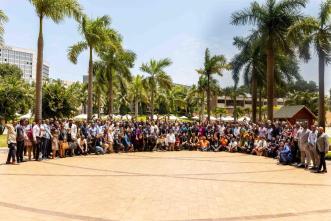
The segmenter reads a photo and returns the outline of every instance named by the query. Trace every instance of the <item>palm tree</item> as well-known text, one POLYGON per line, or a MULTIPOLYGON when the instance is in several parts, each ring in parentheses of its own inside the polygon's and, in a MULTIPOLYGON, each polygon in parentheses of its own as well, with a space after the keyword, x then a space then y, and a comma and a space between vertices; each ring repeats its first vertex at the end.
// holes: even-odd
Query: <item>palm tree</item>
POLYGON ((143 83, 143 79, 144 79, 142 75, 138 75, 134 77, 129 87, 129 99, 133 101, 134 103, 134 107, 135 117, 137 118, 139 114, 139 103, 142 101, 146 101, 147 99, 146 91, 143 83))
POLYGON ((306 6, 307 0, 282 0, 278 1, 274 0, 266 0, 265 4, 260 4, 255 1, 251 4, 249 8, 236 12, 232 16, 232 24, 237 25, 257 25, 254 35, 259 35, 263 42, 263 47, 267 55, 267 89, 268 119, 273 121, 273 109, 274 89, 275 67, 275 56, 281 52, 292 53, 291 46, 286 39, 289 27, 302 18, 300 9, 306 6))
POLYGON ((222 76, 222 72, 226 69, 229 69, 229 65, 226 62, 226 58, 222 55, 216 55, 211 57, 209 49, 207 48, 205 52, 205 56, 204 67, 201 69, 197 70, 198 73, 207 77, 207 112, 208 117, 207 119, 209 123, 210 119, 211 107, 210 101, 211 97, 210 83, 211 77, 213 74, 217 74, 221 76, 222 76))
POLYGON ((42 120, 42 79, 43 57, 44 42, 43 37, 43 22, 44 18, 50 18, 53 22, 58 23, 62 21, 66 17, 74 17, 78 21, 80 21, 82 14, 82 9, 80 5, 77 0, 60 0, 56 1, 52 0, 29 0, 32 5, 34 6, 36 13, 39 18, 39 25, 38 48, 37 58, 36 77, 36 86, 35 117, 36 120, 42 120))
POLYGON ((5 11, 0 10, 0 47, 3 43, 4 41, 3 39, 4 29, 3 25, 4 27, 4 23, 8 21, 8 18, 4 12, 5 11))
POLYGON ((206 75, 201 75, 199 78, 197 89, 198 96, 200 97, 200 108, 201 106, 200 113, 200 121, 203 121, 206 103, 206 96, 204 96, 208 93, 208 89, 210 91, 210 95, 216 96, 220 94, 221 90, 220 85, 219 87, 218 81, 211 76, 208 82, 208 79, 206 75))
POLYGON ((102 47, 102 49, 106 48, 109 50, 117 51, 118 45, 118 36, 114 34, 114 31, 109 27, 111 22, 110 17, 106 16, 99 17, 95 19, 91 19, 85 16, 84 16, 80 25, 79 29, 84 38, 84 40, 77 43, 69 48, 68 53, 68 59, 76 65, 78 56, 85 50, 89 50, 89 56, 88 79, 88 111, 87 109, 88 120, 92 120, 93 96, 93 51, 99 52, 102 47))
MULTIPOLYGON (((234 44, 237 48, 241 50, 233 59, 231 63, 233 70, 233 78, 237 83, 242 69, 243 70, 244 84, 249 85, 251 90, 252 96, 252 118, 253 122, 256 122, 257 104, 257 89, 265 87, 266 71, 266 54, 261 45, 261 39, 256 39, 252 36, 245 38, 235 37, 234 44)), ((298 80, 301 78, 299 72, 299 68, 296 60, 294 56, 288 55, 278 54, 275 58, 276 63, 275 68, 275 80, 274 84, 276 87, 276 92, 283 90, 288 87, 288 83, 292 83, 294 79, 298 80)))
POLYGON ((119 82, 123 78, 127 80, 131 80, 132 76, 131 75, 130 68, 132 68, 134 64, 135 56, 134 52, 122 50, 119 41, 118 43, 120 50, 117 52, 110 50, 102 51, 99 53, 101 60, 95 63, 95 66, 102 70, 104 75, 105 81, 108 85, 108 101, 109 107, 108 114, 112 116, 113 110, 113 94, 114 78, 118 78, 119 82))
POLYGON ((318 101, 319 111, 319 117, 318 122, 321 127, 325 127, 325 92, 324 85, 325 65, 329 64, 331 60, 331 27, 330 23, 331 7, 331 0, 327 0, 321 4, 319 16, 316 18, 312 17, 308 17, 304 19, 298 21, 290 27, 288 35, 291 41, 298 42, 300 43, 298 45, 300 57, 307 61, 310 59, 310 46, 313 45, 317 53, 319 61, 319 97, 318 101))
POLYGON ((166 89, 170 89, 172 85, 172 81, 170 76, 166 73, 164 69, 172 64, 171 60, 167 58, 166 59, 156 60, 150 60, 149 63, 145 63, 140 67, 141 71, 142 71, 148 74, 149 75, 145 78, 144 82, 148 91, 150 91, 150 109, 152 118, 153 120, 154 110, 154 100, 157 93, 157 89, 160 87, 166 89))
POLYGON ((256 124, 257 108, 257 92, 258 86, 262 87, 263 83, 262 80, 265 75, 264 72, 265 63, 262 57, 264 53, 263 52, 260 45, 258 40, 250 38, 251 37, 245 38, 235 37, 233 44, 240 50, 239 54, 235 55, 231 63, 233 70, 233 79, 238 82, 240 73, 243 68, 243 73, 245 81, 245 85, 251 85, 252 103, 252 121, 256 124))
POLYGON ((223 94, 226 96, 230 97, 233 102, 233 117, 236 122, 238 115, 237 98, 237 97, 241 96, 245 98, 246 96, 247 89, 244 86, 238 87, 238 83, 235 79, 234 84, 235 82, 234 86, 231 87, 227 87, 223 89, 223 94))

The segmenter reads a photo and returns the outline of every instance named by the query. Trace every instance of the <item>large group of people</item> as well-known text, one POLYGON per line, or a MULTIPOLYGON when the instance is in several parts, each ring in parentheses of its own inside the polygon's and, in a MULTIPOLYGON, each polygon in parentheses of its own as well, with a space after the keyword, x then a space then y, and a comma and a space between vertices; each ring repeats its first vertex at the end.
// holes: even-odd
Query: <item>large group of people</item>
POLYGON ((328 137, 322 128, 312 125, 309 129, 307 123, 299 123, 292 125, 287 122, 269 122, 256 124, 249 122, 219 122, 209 123, 187 122, 149 121, 144 122, 130 121, 95 120, 94 122, 51 119, 29 123, 28 120, 23 119, 18 122, 6 124, 8 136, 8 153, 7 164, 16 164, 31 160, 41 160, 70 157, 81 155, 145 151, 178 151, 182 150, 195 151, 226 151, 232 153, 237 152, 274 158, 278 159, 278 164, 293 165, 311 170, 317 173, 327 173, 325 157, 329 149, 328 137))

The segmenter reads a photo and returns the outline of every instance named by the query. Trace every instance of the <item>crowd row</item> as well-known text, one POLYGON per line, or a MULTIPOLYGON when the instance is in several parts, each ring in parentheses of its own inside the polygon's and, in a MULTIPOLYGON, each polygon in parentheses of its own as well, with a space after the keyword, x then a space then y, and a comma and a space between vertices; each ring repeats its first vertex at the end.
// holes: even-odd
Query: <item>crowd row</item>
POLYGON ((253 124, 248 122, 236 123, 225 123, 221 122, 212 124, 204 123, 154 122, 144 122, 124 121, 118 122, 97 120, 91 123, 60 120, 47 120, 29 124, 27 120, 22 120, 18 123, 6 124, 8 131, 8 142, 9 152, 6 164, 17 164, 25 161, 24 156, 27 156, 28 160, 38 160, 79 155, 140 151, 175 151, 186 150, 239 152, 261 156, 277 158, 281 164, 289 164, 313 170, 318 173, 327 172, 325 160, 325 155, 329 149, 328 137, 324 132, 323 128, 317 128, 313 126, 309 129, 306 123, 293 125, 283 122, 253 124))

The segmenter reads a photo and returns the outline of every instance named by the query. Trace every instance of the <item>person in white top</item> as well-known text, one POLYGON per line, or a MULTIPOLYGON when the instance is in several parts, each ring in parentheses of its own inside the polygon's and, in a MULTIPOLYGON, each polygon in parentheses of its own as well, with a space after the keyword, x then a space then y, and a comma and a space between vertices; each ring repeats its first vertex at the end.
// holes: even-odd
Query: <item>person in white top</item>
POLYGON ((170 133, 167 134, 166 139, 168 146, 168 150, 170 151, 174 151, 174 150, 176 139, 175 135, 173 131, 174 130, 170 130, 170 133))
MULTIPOLYGON (((316 145, 317 139, 317 133, 316 126, 313 125, 311 128, 311 132, 309 134, 308 139, 308 143, 311 159, 313 161, 313 165, 312 169, 317 169, 319 164, 319 154, 318 154, 316 145)), ((309 163, 310 165, 310 162, 309 163)))
POLYGON ((300 165, 299 163, 298 167, 303 167, 303 166, 307 169, 311 160, 310 159, 310 152, 308 144, 308 139, 310 132, 310 131, 308 128, 308 127, 307 123, 303 123, 303 128, 299 135, 299 140, 300 158, 300 165))
POLYGON ((74 124, 72 119, 70 119, 68 123, 65 125, 65 129, 67 130, 70 135, 71 140, 70 138, 69 142, 71 141, 73 142, 77 140, 77 135, 78 129, 77 131, 77 126, 74 124))
POLYGON ((34 154, 34 158, 37 162, 39 160, 39 156, 41 149, 41 122, 39 119, 34 126, 33 129, 33 140, 34 146, 33 150, 34 154))

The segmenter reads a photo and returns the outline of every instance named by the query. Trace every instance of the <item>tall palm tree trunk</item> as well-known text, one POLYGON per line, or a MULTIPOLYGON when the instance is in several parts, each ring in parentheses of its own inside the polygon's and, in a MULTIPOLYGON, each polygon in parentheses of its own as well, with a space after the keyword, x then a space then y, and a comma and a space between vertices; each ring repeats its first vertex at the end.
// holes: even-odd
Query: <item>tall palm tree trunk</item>
POLYGON ((257 113, 257 86, 256 71, 255 66, 253 66, 252 79, 252 119, 253 123, 256 123, 257 113))
POLYGON ((210 87, 210 74, 207 74, 207 121, 210 122, 210 115, 211 109, 210 98, 211 94, 210 87))
POLYGON ((44 45, 43 36, 43 18, 41 15, 39 18, 39 27, 38 46, 37 62, 36 79, 36 90, 35 113, 35 120, 37 121, 42 119, 42 77, 43 57, 43 49, 44 45))
POLYGON ((202 100, 200 112, 200 122, 204 121, 204 117, 205 105, 205 93, 203 90, 202 95, 202 100))
POLYGON ((89 122, 92 118, 93 98, 93 56, 93 51, 92 47, 90 47, 89 54, 89 68, 88 85, 88 102, 87 115, 87 119, 89 122))
POLYGON ((151 120, 153 120, 154 114, 154 91, 152 88, 151 93, 151 120))
MULTIPOLYGON (((237 96, 235 90, 234 92, 233 100, 234 102, 234 109, 233 114, 234 122, 238 121, 237 120, 237 96)), ((236 88, 233 89, 236 90, 236 88)))
POLYGON ((110 72, 109 77, 109 83, 108 81, 109 85, 109 109, 108 113, 109 111, 109 115, 110 117, 113 113, 113 79, 112 72, 110 72))
POLYGON ((139 113, 139 101, 136 97, 135 99, 135 118, 137 118, 139 113))
POLYGON ((259 119, 260 123, 262 120, 262 105, 263 107, 262 100, 262 86, 259 91, 259 119))
POLYGON ((319 113, 318 120, 319 126, 325 128, 325 98, 324 83, 325 65, 325 57, 323 53, 324 52, 319 52, 319 113))
POLYGON ((98 114, 97 112, 98 115, 99 120, 101 116, 101 98, 100 93, 97 98, 98 99, 97 102, 98 107, 97 108, 98 114))
POLYGON ((273 120, 273 111, 274 93, 274 70, 275 58, 274 51, 270 41, 269 46, 267 52, 267 104, 268 120, 274 121, 273 120))

